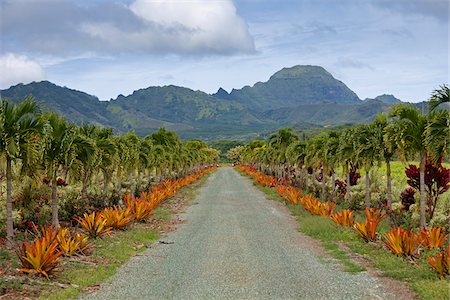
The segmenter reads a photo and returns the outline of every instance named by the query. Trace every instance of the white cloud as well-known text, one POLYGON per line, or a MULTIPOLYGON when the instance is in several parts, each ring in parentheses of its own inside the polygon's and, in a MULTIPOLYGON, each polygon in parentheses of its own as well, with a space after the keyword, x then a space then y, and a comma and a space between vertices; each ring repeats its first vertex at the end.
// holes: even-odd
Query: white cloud
POLYGON ((138 49, 142 51, 157 51, 177 53, 196 53, 201 52, 223 54, 239 52, 250 53, 255 51, 253 39, 244 20, 238 16, 234 4, 229 0, 214 1, 208 0, 192 0, 188 1, 172 0, 161 0, 157 1, 135 0, 128 8, 147 25, 133 31, 124 30, 115 24, 111 23, 87 22, 82 24, 81 31, 95 38, 100 39, 114 47, 124 50, 138 49))
POLYGON ((7 88, 12 85, 20 83, 28 83, 32 81, 36 81, 44 79, 44 72, 41 66, 36 62, 32 60, 25 56, 12 53, 8 53, 0 56, 0 86, 3 88, 7 88))

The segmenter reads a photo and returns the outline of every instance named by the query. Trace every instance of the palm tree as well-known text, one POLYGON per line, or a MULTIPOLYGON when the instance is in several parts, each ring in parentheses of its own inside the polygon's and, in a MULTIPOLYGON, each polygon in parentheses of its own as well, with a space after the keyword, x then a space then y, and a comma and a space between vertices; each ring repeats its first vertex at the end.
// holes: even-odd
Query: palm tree
POLYGON ((96 146, 97 127, 94 125, 87 125, 85 124, 78 128, 77 136, 74 141, 74 145, 76 150, 76 155, 77 161, 81 164, 82 168, 82 194, 85 198, 87 194, 87 182, 88 178, 91 174, 92 170, 98 165, 99 152, 96 146))
POLYGON ((131 197, 134 197, 134 185, 133 174, 136 169, 137 169, 139 162, 139 152, 141 141, 140 137, 137 136, 134 132, 135 131, 132 131, 123 136, 127 144, 128 150, 128 154, 126 162, 126 169, 127 169, 129 173, 130 187, 130 193, 131 197))
MULTIPOLYGON (((5 157, 6 163, 7 199, 7 220, 6 224, 7 228, 7 240, 11 243, 14 238, 14 233, 12 211, 12 163, 18 159, 22 159, 28 154, 27 158, 21 163, 26 164, 33 161, 30 156, 32 154, 25 150, 24 145, 28 143, 29 145, 36 146, 35 139, 30 139, 34 135, 39 135, 42 130, 42 119, 38 116, 39 111, 38 107, 31 97, 27 97, 18 104, 12 104, 7 100, 1 100, 0 107, 0 154, 5 157)), ((28 148, 27 150, 35 147, 28 148)))
POLYGON ((342 132, 340 141, 339 146, 339 160, 341 164, 343 169, 343 173, 346 177, 346 191, 345 200, 349 203, 351 195, 350 189, 351 191, 350 178, 350 172, 351 168, 355 165, 355 153, 356 151, 354 147, 354 136, 355 128, 348 128, 342 132))
POLYGON ((450 90, 449 86, 444 84, 445 85, 440 86, 440 88, 433 91, 429 101, 429 108, 430 112, 434 111, 440 104, 444 103, 448 103, 450 102, 449 97, 450 99, 450 90))
POLYGON ((335 201, 336 194, 335 181, 335 167, 336 165, 339 161, 339 149, 340 135, 339 133, 335 131, 331 131, 330 133, 329 131, 326 141, 326 159, 328 168, 331 175, 332 196, 332 200, 335 201))
POLYGON ((397 119, 391 130, 391 138, 396 142, 400 152, 400 157, 404 160, 407 154, 418 155, 420 180, 419 184, 420 188, 420 225, 423 229, 426 225, 426 213, 425 190, 424 186, 426 158, 427 150, 425 146, 426 140, 426 129, 428 125, 427 116, 423 115, 415 106, 400 104, 392 107, 389 115, 397 119))
POLYGON ((74 125, 70 124, 61 116, 59 116, 55 113, 50 113, 47 117, 47 123, 45 129, 44 155, 43 159, 47 175, 51 179, 52 201, 52 224, 55 228, 59 225, 57 201, 57 177, 59 169, 69 169, 75 159, 75 151, 74 142, 77 136, 76 133, 76 128, 74 125))
POLYGON ((375 145, 377 145, 378 151, 377 149, 379 160, 385 162, 386 166, 386 183, 387 205, 388 208, 391 208, 392 202, 392 192, 391 169, 391 162, 396 150, 397 150, 396 143, 392 141, 389 137, 389 133, 390 127, 387 116, 386 114, 378 114, 376 118, 372 124, 373 130, 373 137, 375 145))
POLYGON ((370 181, 370 171, 375 161, 379 160, 380 151, 379 151, 380 140, 380 138, 377 139, 375 135, 377 133, 372 125, 361 125, 356 127, 356 131, 354 137, 356 143, 355 147, 357 160, 364 166, 365 174, 365 202, 366 208, 369 208, 371 204, 370 181))
POLYGON ((450 111, 443 109, 438 109, 431 112, 429 116, 429 121, 426 130, 426 144, 430 155, 433 159, 435 163, 438 162, 441 157, 447 157, 447 159, 449 155, 450 143, 450 111))
POLYGON ((293 142, 299 139, 298 136, 293 133, 291 128, 282 128, 278 132, 271 135, 268 140, 268 145, 274 149, 275 160, 278 164, 278 170, 279 176, 282 176, 283 170, 281 170, 281 165, 286 163, 286 150, 289 145, 293 142))

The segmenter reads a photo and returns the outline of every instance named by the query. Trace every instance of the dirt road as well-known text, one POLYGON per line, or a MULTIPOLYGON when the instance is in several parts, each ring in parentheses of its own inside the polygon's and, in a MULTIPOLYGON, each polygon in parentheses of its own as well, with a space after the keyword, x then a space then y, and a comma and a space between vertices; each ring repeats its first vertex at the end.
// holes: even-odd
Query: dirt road
POLYGON ((83 296, 84 299, 385 299, 402 298, 390 293, 377 278, 366 272, 352 274, 341 271, 340 265, 323 262, 316 251, 311 248, 309 239, 297 231, 297 223, 283 205, 267 200, 264 194, 255 187, 249 179, 242 176, 231 168, 221 168, 210 176, 199 192, 195 202, 182 217, 187 222, 163 239, 168 244, 160 244, 135 257, 120 269, 118 273, 93 294, 83 296))

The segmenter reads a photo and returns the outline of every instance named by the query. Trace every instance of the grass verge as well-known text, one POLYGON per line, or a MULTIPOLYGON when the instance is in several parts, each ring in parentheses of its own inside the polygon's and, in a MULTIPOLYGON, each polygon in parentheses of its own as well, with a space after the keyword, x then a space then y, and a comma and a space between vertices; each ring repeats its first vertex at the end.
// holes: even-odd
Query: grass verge
MULTIPOLYGON (((424 254, 422 258, 412 261, 393 255, 381 245, 376 243, 368 244, 359 239, 351 228, 338 227, 328 218, 313 215, 308 212, 300 205, 286 205, 299 222, 299 231, 313 238, 321 241, 324 248, 328 250, 331 256, 339 260, 344 267, 344 271, 355 273, 367 270, 363 265, 367 265, 380 270, 382 276, 388 277, 400 280, 409 284, 414 292, 416 292, 420 299, 450 299, 450 284, 448 280, 441 279, 429 268, 424 254), (363 264, 354 262, 350 255, 355 253, 364 260, 363 264)), ((275 189, 253 184, 266 194, 268 199, 276 201, 285 202, 278 194, 275 189)), ((244 172, 239 172, 244 176, 248 177, 244 172)), ((387 228, 385 225, 380 228, 387 228)))

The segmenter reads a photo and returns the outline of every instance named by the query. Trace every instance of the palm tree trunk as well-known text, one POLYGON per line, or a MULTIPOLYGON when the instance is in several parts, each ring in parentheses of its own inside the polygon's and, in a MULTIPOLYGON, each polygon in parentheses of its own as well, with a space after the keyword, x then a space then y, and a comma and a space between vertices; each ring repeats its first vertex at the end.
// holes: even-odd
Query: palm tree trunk
POLYGON ((130 192, 131 198, 134 198, 133 180, 133 175, 131 170, 129 174, 130 186, 130 192))
POLYGON ((6 180, 7 186, 6 184, 7 202, 7 239, 11 246, 14 239, 13 217, 12 214, 13 209, 12 202, 12 172, 11 159, 8 154, 7 156, 6 154, 6 160, 7 164, 6 169, 6 180))
POLYGON ((315 174, 315 170, 313 168, 312 175, 312 187, 314 195, 316 192, 316 188, 315 183, 316 179, 315 176, 316 178, 315 174))
POLYGON ((308 181, 309 175, 307 170, 306 168, 304 172, 305 178, 305 189, 307 193, 309 190, 309 185, 308 187, 309 183, 308 181))
POLYGON ((365 189, 365 200, 366 208, 370 208, 371 201, 370 188, 370 180, 369 169, 366 168, 365 181, 366 184, 365 189))
POLYGON ((332 201, 335 202, 336 202, 336 198, 335 191, 336 187, 335 182, 335 175, 334 170, 331 175, 331 179, 332 183, 331 181, 332 189, 332 201))
POLYGON ((57 228, 59 224, 58 214, 57 199, 57 185, 56 174, 54 174, 52 181, 51 192, 52 190, 52 226, 55 228, 57 228))
POLYGON ((117 180, 118 180, 117 184, 118 186, 117 190, 119 199, 119 204, 122 198, 122 188, 121 177, 119 174, 117 180))
POLYGON ((82 184, 82 196, 85 196, 86 198, 87 192, 87 182, 88 172, 87 168, 83 167, 82 184))
POLYGON ((392 207, 392 189, 391 174, 391 170, 390 161, 386 161, 386 177, 387 183, 386 181, 387 187, 387 205, 389 209, 392 207))
POLYGON ((326 177, 325 172, 326 171, 322 170, 322 200, 325 200, 326 196, 326 177))
POLYGON ((426 225, 426 212, 425 191, 425 156, 421 157, 420 158, 420 164, 419 169, 420 179, 419 183, 420 187, 420 227, 425 229, 426 225))
POLYGON ((103 192, 106 196, 107 192, 108 180, 108 175, 106 171, 103 171, 103 177, 104 175, 103 182, 103 192))
POLYGON ((346 202, 349 202, 350 200, 351 195, 350 194, 350 188, 351 190, 350 181, 350 175, 348 172, 346 175, 346 193, 345 198, 346 202))
POLYGON ((141 189, 141 171, 138 167, 137 180, 137 184, 136 189, 140 191, 141 189))

